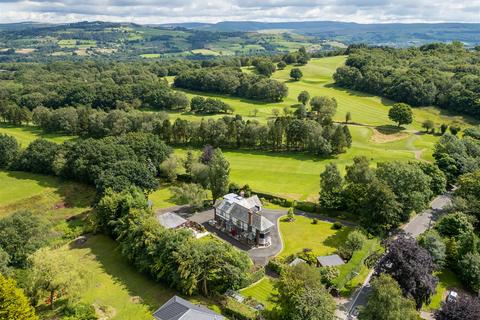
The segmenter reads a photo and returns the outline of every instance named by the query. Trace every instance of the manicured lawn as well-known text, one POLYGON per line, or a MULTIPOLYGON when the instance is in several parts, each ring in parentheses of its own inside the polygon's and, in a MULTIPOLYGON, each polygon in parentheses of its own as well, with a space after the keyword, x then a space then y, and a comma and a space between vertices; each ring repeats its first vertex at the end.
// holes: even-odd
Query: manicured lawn
MULTIPOLYGON (((291 81, 289 75, 291 68, 296 66, 290 66, 273 74, 272 78, 286 83, 289 89, 289 95, 281 103, 269 103, 228 96, 198 92, 186 91, 190 97, 197 95, 218 97, 235 108, 235 113, 261 122, 265 122, 272 117, 272 110, 276 108, 281 111, 285 108, 297 104, 297 97, 300 92, 305 90, 309 92, 311 96, 321 95, 335 97, 338 103, 337 115, 333 118, 338 121, 344 121, 346 112, 350 112, 354 122, 376 126, 380 125, 393 124, 388 118, 388 110, 394 102, 387 99, 360 92, 345 89, 334 86, 333 74, 337 68, 345 63, 346 56, 332 57, 313 59, 306 65, 300 67, 303 73, 303 78, 299 81, 291 81), (257 117, 253 117, 252 113, 253 109, 258 109, 257 117)), ((420 130, 422 122, 427 119, 433 120, 438 127, 442 123, 450 123, 454 121, 463 122, 472 122, 472 119, 450 114, 432 107, 414 108, 415 122, 406 128, 420 130)), ((179 117, 199 120, 204 116, 186 115, 172 113, 173 118, 179 117)), ((248 72, 250 68, 243 68, 248 72)))
MULTIPOLYGON (((415 159, 413 142, 406 140, 383 143, 371 143, 372 129, 364 127, 350 126, 353 138, 353 146, 347 152, 336 157, 328 158, 321 158, 304 153, 284 152, 276 152, 248 150, 223 150, 226 157, 230 164, 231 171, 230 180, 242 185, 247 183, 256 191, 282 196, 291 199, 296 199, 316 201, 318 197, 319 187, 319 176, 329 162, 335 162, 342 171, 346 165, 353 163, 354 156, 365 155, 374 163, 383 161, 400 160, 406 161, 415 159)), ((185 149, 177 148, 176 153, 181 156, 185 155, 185 149)))
POLYGON ((63 181, 57 178, 49 176, 20 172, 0 171, 0 217, 7 215, 19 210, 29 210, 47 217, 52 220, 59 220, 87 211, 94 197, 94 191, 92 187, 68 181, 63 181))
POLYGON ((445 297, 447 293, 447 291, 454 288, 460 289, 464 288, 462 284, 455 274, 451 271, 447 269, 443 269, 443 270, 437 273, 436 275, 439 279, 436 290, 436 294, 433 296, 429 305, 424 305, 423 308, 425 310, 434 310, 440 308, 442 301, 445 301, 445 297))
POLYGON ((43 138, 54 142, 61 143, 65 141, 75 139, 75 137, 71 136, 67 136, 60 134, 47 134, 43 132, 40 128, 32 126, 13 126, 4 124, 0 124, 0 133, 7 134, 15 137, 20 144, 22 148, 26 148, 30 142, 34 140, 39 138, 43 138))
POLYGON ((273 309, 274 304, 271 299, 272 299, 272 295, 276 293, 274 286, 274 279, 269 277, 264 277, 262 280, 244 289, 240 290, 240 294, 241 294, 245 297, 251 297, 261 303, 269 310, 273 309))
POLYGON ((153 202, 153 210, 175 206, 178 205, 171 200, 172 194, 170 190, 170 184, 162 184, 157 190, 150 194, 149 195, 149 200, 153 202))
POLYGON ((284 248, 281 254, 282 257, 286 257, 293 254, 301 252, 305 248, 312 249, 313 254, 317 256, 333 254, 341 244, 345 241, 346 237, 351 230, 351 228, 345 227, 339 230, 332 229, 333 224, 328 222, 318 221, 317 225, 312 223, 312 219, 301 216, 295 216, 295 221, 289 222, 280 220, 280 230, 284 244, 284 248))

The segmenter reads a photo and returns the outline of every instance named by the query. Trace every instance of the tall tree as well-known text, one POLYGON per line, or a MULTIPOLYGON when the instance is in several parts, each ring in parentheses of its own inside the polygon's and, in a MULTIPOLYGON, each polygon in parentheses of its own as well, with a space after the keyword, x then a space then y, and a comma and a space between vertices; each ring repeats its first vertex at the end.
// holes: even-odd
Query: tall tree
POLYGON ((34 308, 30 305, 28 300, 23 291, 16 286, 16 282, 14 280, 6 278, 0 274, 0 319, 5 320, 38 320, 38 318, 35 314, 34 308))
POLYGON ((6 168, 10 166, 17 158, 20 150, 20 146, 15 138, 11 136, 3 134, 0 134, 0 168, 6 168))
POLYGON ((212 193, 214 203, 218 198, 222 196, 228 192, 229 177, 230 171, 230 165, 224 156, 221 150, 217 148, 214 150, 213 155, 208 165, 209 169, 209 186, 212 193))
POLYGON ((390 119, 398 124, 398 127, 401 127, 401 125, 408 124, 412 123, 413 119, 413 113, 410 106, 404 103, 395 103, 389 111, 388 115, 390 119))
POLYGON ((324 171, 320 175, 320 195, 319 200, 320 204, 323 208, 334 209, 338 209, 342 206, 342 201, 343 179, 337 166, 335 163, 328 163, 324 171))
POLYGON ((404 294, 408 297, 412 297, 415 301, 417 309, 420 309, 424 303, 429 303, 431 297, 435 292, 438 279, 432 274, 435 269, 435 265, 428 251, 418 245, 416 240, 403 235, 389 242, 387 251, 377 265, 375 270, 377 274, 386 273, 392 276, 399 284, 404 294))
POLYGON ((290 72, 290 77, 296 81, 300 80, 303 76, 303 75, 302 71, 298 68, 292 68, 290 72))
POLYGON ((308 319, 313 320, 331 320, 335 319, 335 302, 322 283, 322 278, 320 272, 314 267, 304 264, 300 264, 293 267, 287 267, 282 272, 279 281, 275 284, 279 294, 276 297, 279 308, 279 312, 283 319, 300 320, 308 319))
POLYGON ((11 264, 16 267, 26 267, 27 257, 38 249, 46 244, 50 233, 49 227, 48 223, 37 215, 35 215, 28 211, 20 211, 0 220, 0 247, 4 249, 9 255, 11 264))
POLYGON ((418 315, 415 309, 415 303, 410 299, 403 297, 399 284, 389 275, 383 274, 372 280, 371 286, 372 290, 368 297, 368 301, 365 307, 361 309, 358 318, 361 320, 414 320, 418 319, 418 315))
POLYGON ((304 105, 308 105, 307 104, 310 99, 310 94, 306 91, 301 91, 296 100, 304 105))
POLYGON ((30 283, 32 286, 32 290, 37 296, 46 293, 49 295, 49 304, 53 310, 55 299, 63 295, 66 299, 71 299, 77 296, 82 284, 82 280, 89 276, 84 269, 80 269, 78 261, 69 253, 66 250, 60 249, 41 248, 30 257, 31 266, 30 283))

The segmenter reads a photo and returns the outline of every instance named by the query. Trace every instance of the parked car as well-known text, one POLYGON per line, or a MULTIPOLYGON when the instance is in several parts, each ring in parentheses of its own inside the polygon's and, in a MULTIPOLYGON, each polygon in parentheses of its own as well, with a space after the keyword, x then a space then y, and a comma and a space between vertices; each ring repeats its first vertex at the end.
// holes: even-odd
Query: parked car
POLYGON ((446 301, 449 302, 455 302, 457 301, 458 293, 452 290, 452 291, 449 292, 446 298, 446 301))

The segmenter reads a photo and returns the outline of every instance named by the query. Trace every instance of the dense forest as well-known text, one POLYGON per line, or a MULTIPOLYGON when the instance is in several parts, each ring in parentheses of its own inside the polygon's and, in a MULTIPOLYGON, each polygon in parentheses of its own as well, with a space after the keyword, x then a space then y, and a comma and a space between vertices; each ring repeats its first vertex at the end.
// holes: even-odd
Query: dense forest
POLYGON ((185 72, 177 76, 174 83, 176 87, 202 91, 229 94, 256 100, 263 100, 275 102, 283 100, 288 94, 288 89, 286 85, 278 81, 266 78, 261 76, 245 74, 240 70, 226 68, 216 69, 211 68, 207 69, 198 69, 185 72))
MULTIPOLYGON (((107 63, 89 61, 91 62, 58 62, 46 64, 39 63, 23 64, 2 64, 0 77, 3 81, 0 91, 1 106, 16 105, 32 110, 36 107, 43 106, 50 108, 58 108, 68 106, 88 106, 99 109, 126 109, 144 107, 148 107, 156 109, 172 109, 181 108, 188 104, 188 100, 184 94, 176 92, 170 89, 167 82, 162 79, 163 76, 176 73, 179 66, 172 64, 169 69, 168 64, 162 65, 155 63, 107 63)), ((184 68, 188 67, 188 63, 184 63, 184 68)))
POLYGON ((337 85, 348 88, 380 95, 416 106, 424 106, 435 105, 441 108, 480 118, 480 50, 466 50, 461 43, 456 42, 451 44, 432 44, 405 49, 383 48, 370 48, 362 46, 355 46, 350 48, 346 66, 338 68, 334 76, 337 85))

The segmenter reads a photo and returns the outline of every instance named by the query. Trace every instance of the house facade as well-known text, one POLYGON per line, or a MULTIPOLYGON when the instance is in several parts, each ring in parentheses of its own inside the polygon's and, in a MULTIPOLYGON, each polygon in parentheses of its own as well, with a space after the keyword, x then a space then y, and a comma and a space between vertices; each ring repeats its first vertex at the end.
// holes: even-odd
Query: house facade
POLYGON ((214 206, 214 216, 215 226, 219 229, 229 234, 238 240, 246 243, 250 245, 261 246, 269 246, 271 242, 270 232, 274 224, 262 215, 262 203, 256 195, 249 198, 244 198, 243 196, 232 193, 224 196, 222 200, 218 201, 214 206))

